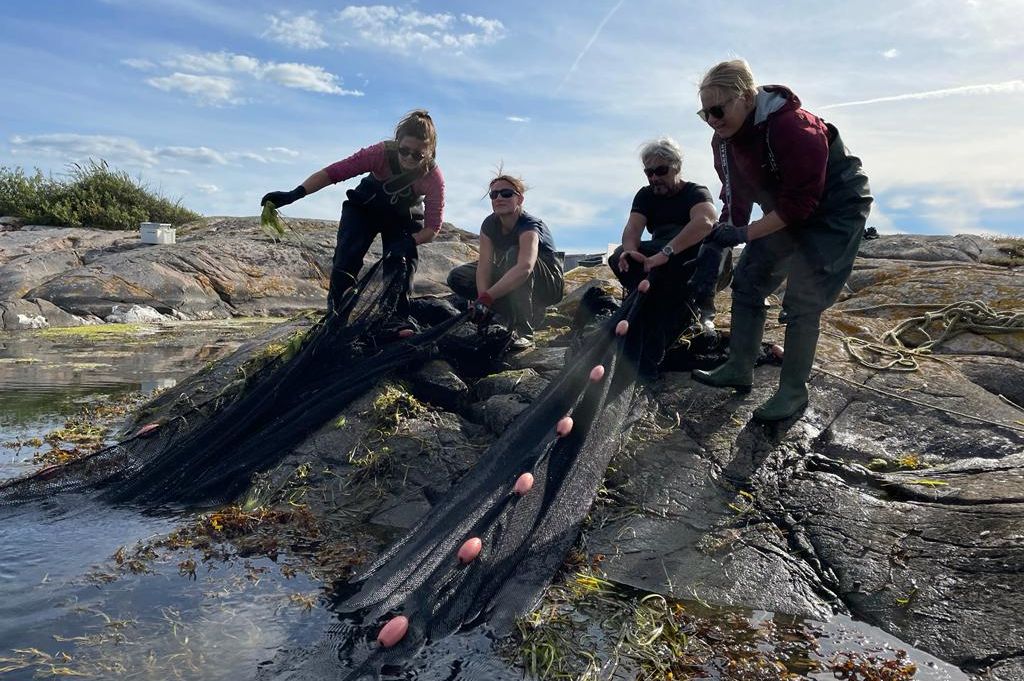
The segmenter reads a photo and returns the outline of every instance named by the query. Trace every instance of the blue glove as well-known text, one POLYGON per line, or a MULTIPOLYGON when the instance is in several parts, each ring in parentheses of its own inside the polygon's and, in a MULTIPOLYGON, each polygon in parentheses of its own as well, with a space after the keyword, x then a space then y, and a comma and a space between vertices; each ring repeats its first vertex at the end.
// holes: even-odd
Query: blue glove
POLYGON ((705 240, 706 243, 713 243, 724 248, 730 248, 748 241, 748 226, 742 226, 738 227, 727 223, 718 223, 713 230, 705 240))

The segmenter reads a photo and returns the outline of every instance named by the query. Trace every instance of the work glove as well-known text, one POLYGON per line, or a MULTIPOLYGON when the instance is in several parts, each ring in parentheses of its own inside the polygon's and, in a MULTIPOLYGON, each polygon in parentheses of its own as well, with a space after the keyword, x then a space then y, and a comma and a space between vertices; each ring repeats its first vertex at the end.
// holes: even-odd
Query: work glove
POLYGON ((705 240, 705 243, 712 242, 724 248, 730 248, 748 241, 748 226, 742 226, 738 227, 727 223, 717 223, 713 230, 705 240))
POLYGON ((290 191, 276 191, 265 194, 260 201, 261 206, 269 202, 276 208, 280 208, 290 204, 304 197, 307 193, 304 186, 300 185, 290 191))
POLYGON ((724 258, 726 254, 725 247, 711 240, 706 240, 701 246, 694 262, 694 270, 687 284, 687 289, 692 300, 701 301, 713 298, 716 288, 724 258))
POLYGON ((493 316, 493 312, 492 307, 494 303, 494 298, 486 291, 479 294, 476 300, 470 305, 470 320, 474 322, 479 326, 487 324, 493 316))

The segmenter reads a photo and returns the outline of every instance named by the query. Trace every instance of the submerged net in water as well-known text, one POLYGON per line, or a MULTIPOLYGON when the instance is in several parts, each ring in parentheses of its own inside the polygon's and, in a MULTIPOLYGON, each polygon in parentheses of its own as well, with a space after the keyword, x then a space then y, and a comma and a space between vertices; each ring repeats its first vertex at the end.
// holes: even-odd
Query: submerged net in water
POLYGON ((173 418, 147 437, 135 436, 72 463, 47 468, 25 477, 0 483, 0 505, 47 498, 57 492, 99 488, 103 497, 114 502, 130 502, 150 507, 168 504, 216 505, 236 499, 247 487, 253 474, 271 467, 306 438, 391 371, 428 357, 437 341, 464 319, 464 315, 453 317, 405 339, 393 315, 408 280, 405 259, 385 264, 384 260, 375 263, 346 296, 338 312, 326 315, 309 330, 294 356, 281 364, 272 364, 249 380, 242 396, 208 417, 199 413, 173 418))

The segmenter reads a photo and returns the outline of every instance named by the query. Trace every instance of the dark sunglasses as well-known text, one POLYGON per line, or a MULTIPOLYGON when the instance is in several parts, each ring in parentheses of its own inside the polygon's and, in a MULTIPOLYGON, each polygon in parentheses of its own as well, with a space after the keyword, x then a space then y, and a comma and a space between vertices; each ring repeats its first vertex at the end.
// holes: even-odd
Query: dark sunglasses
POLYGON ((703 121, 707 122, 709 118, 722 119, 725 114, 725 107, 733 101, 737 97, 733 97, 721 103, 700 110, 696 113, 703 121))
POLYGON ((644 170, 645 175, 649 178, 653 176, 661 177, 667 174, 671 169, 671 165, 661 165, 654 167, 645 167, 644 170))
POLYGON ((410 149, 410 148, 402 146, 398 146, 398 153, 403 157, 411 157, 417 161, 422 161, 426 155, 422 152, 410 149))
POLYGON ((488 193, 491 200, 497 199, 500 195, 501 198, 510 198, 519 193, 512 189, 505 188, 498 190, 492 190, 488 193))

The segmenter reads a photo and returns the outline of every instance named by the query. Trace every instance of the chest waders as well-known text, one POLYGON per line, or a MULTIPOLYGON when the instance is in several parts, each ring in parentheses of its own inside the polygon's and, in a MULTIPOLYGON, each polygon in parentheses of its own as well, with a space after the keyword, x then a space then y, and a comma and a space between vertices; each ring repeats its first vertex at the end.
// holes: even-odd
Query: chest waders
POLYGON ((406 288, 398 303, 396 316, 407 317, 409 306, 408 298, 418 261, 418 255, 412 234, 422 229, 424 224, 423 196, 414 193, 412 184, 425 174, 421 169, 403 172, 398 161, 397 143, 385 142, 392 177, 382 182, 371 174, 364 177, 357 187, 348 191, 346 200, 343 204, 333 261, 328 300, 329 311, 340 309, 340 302, 354 284, 363 265, 363 260, 376 236, 380 233, 385 257, 383 268, 387 277, 400 267, 406 268, 406 288))
MULTIPOLYGON (((752 241, 745 246, 734 274, 733 285, 732 328, 729 359, 718 370, 693 372, 694 380, 713 386, 749 390, 752 384, 754 363, 762 339, 766 317, 765 298, 788 280, 783 306, 786 321, 785 352, 778 391, 755 411, 754 418, 761 421, 778 421, 791 417, 806 406, 808 399, 807 385, 816 351, 821 313, 835 302, 851 272, 872 200, 866 176, 857 157, 850 155, 835 127, 828 125, 830 143, 824 191, 816 211, 800 224, 788 226, 768 236, 752 241)), ((727 142, 718 145, 728 203, 732 201, 727 142)), ((769 167, 779 174, 767 134, 765 142, 769 167)))

